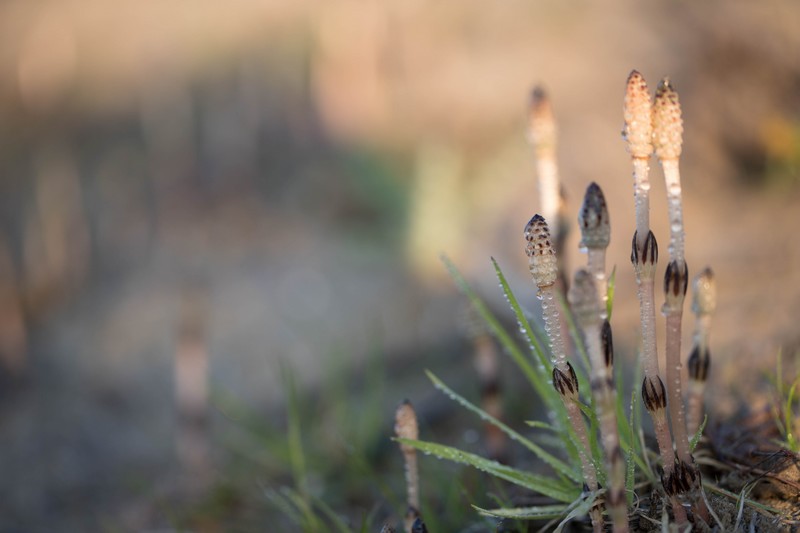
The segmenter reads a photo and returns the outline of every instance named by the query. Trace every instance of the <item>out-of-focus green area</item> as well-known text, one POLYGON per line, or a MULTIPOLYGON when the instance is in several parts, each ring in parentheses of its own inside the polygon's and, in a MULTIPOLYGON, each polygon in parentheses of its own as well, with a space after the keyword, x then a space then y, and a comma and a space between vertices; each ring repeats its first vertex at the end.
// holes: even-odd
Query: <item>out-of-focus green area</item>
MULTIPOLYGON (((552 95, 558 124, 561 174, 572 212, 590 180, 602 184, 609 202, 614 232, 609 262, 617 271, 617 321, 631 326, 638 313, 626 246, 633 231, 630 165, 620 138, 623 81, 634 67, 652 84, 668 74, 681 95, 686 129, 683 164, 689 265, 712 264, 719 278, 721 307, 715 332, 721 361, 773 352, 772 346, 800 341, 794 318, 800 307, 800 248, 792 244, 800 216, 800 68, 792 51, 800 49, 800 8, 791 1, 644 4, 626 1, 589 5, 529 1, 433 3, 421 1, 157 2, 70 0, 58 2, 9 1, 0 6, 0 438, 0 531, 146 530, 187 525, 198 530, 275 530, 261 520, 275 520, 275 489, 293 484, 286 433, 287 378, 282 366, 294 376, 309 454, 305 489, 354 521, 402 512, 400 460, 389 440, 393 406, 407 395, 421 401, 430 432, 451 428, 422 376, 424 367, 468 383, 473 369, 459 359, 464 346, 459 308, 463 305, 438 258, 445 252, 501 311, 505 311, 488 258, 494 255, 517 289, 529 287, 521 242, 523 225, 538 208, 535 174, 524 134, 528 93, 539 82, 552 95)), ((654 183, 653 227, 666 232, 663 184, 654 183)), ((439 488, 438 501, 467 503, 457 484, 439 488)), ((627 327, 618 341, 633 357, 636 331, 627 327)), ((720 364, 718 388, 725 391, 732 374, 720 364)), ((575 266, 584 260, 575 252, 567 259, 575 266)), ((526 307, 537 307, 532 287, 526 307)))

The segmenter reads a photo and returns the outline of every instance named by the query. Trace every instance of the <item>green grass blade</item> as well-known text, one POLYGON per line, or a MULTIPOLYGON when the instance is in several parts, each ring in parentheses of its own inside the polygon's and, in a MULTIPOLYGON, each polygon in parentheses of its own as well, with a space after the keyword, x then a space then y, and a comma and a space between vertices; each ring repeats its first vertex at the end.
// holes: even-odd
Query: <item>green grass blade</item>
POLYGON ((287 405, 287 440, 289 455, 289 461, 296 489, 300 494, 307 495, 306 478, 306 463, 303 449, 302 440, 300 416, 297 394, 293 373, 287 365, 282 364, 283 381, 286 387, 287 405))
POLYGON ((312 532, 317 531, 321 528, 321 523, 315 514, 306 497, 298 492, 285 486, 281 491, 284 497, 294 505, 298 511, 301 517, 299 524, 304 531, 312 532))
MULTIPOLYGON (((774 507, 752 500, 745 498, 744 503, 760 514, 769 518, 773 518, 776 516, 781 516, 782 512, 774 507)), ((737 502, 739 498, 739 494, 731 492, 718 486, 711 482, 703 481, 703 488, 715 493, 725 496, 732 501, 737 502)))
POLYGON ((345 521, 328 505, 322 500, 318 498, 313 498, 313 504, 319 509, 326 519, 329 531, 338 531, 341 533, 352 533, 353 529, 345 523, 345 521))
POLYGON ((523 311, 515 295, 511 289, 503 272, 496 260, 491 258, 492 263, 504 294, 515 315, 518 325, 526 337, 533 353, 538 360, 540 365, 539 371, 544 377, 546 382, 552 370, 552 365, 548 358, 546 353, 542 348, 542 344, 534 333, 529 320, 523 311))
POLYGON ((573 490, 567 490, 559 481, 552 478, 519 470, 456 448, 435 443, 397 438, 397 442, 409 445, 419 450, 425 454, 429 454, 439 458, 470 466, 478 470, 562 502, 572 502, 580 491, 577 487, 573 490))
POLYGON ((582 482, 582 476, 579 470, 570 467, 565 463, 545 450, 467 400, 449 388, 437 377, 430 371, 425 372, 436 388, 461 405, 479 416, 484 420, 499 428, 513 440, 518 442, 533 453, 557 472, 562 474, 576 483, 582 482))
POLYGON ((569 521, 580 516, 584 516, 588 514, 592 507, 596 498, 597 494, 596 492, 591 492, 586 494, 585 499, 583 496, 574 503, 570 512, 562 520, 554 531, 554 533, 560 533, 569 521))
POLYGON ((287 496, 273 489, 265 490, 265 496, 278 510, 282 514, 289 518, 294 523, 301 527, 304 525, 304 521, 302 513, 287 496))
POLYGON ((702 435, 707 423, 708 417, 709 416, 705 415, 703 421, 697 431, 694 435, 690 441, 690 449, 693 453, 702 435))
POLYGON ((797 451, 797 442, 793 430, 794 423, 793 418, 793 408, 794 398, 798 382, 796 379, 789 390, 784 407, 784 416, 785 420, 784 424, 785 428, 786 443, 791 451, 797 451))
POLYGON ((498 341, 506 352, 519 367, 537 392, 542 398, 546 398, 546 384, 516 343, 483 301, 474 291, 452 262, 446 256, 442 256, 442 260, 458 288, 469 300, 486 324, 492 334, 498 341))
POLYGON ((559 518, 563 516, 570 507, 561 503, 556 505, 550 505, 530 507, 485 509, 474 505, 473 506, 481 515, 510 519, 527 520, 539 520, 559 518))
POLYGON ((525 424, 533 428, 544 429, 558 433, 560 430, 556 427, 546 422, 533 420, 531 421, 525 421, 525 424))

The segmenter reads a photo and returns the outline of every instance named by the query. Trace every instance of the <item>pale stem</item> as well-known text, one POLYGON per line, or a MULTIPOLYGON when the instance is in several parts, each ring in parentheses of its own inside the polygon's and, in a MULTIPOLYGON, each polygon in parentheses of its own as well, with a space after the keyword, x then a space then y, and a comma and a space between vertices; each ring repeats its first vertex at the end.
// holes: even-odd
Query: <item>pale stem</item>
POLYGON ((680 175, 678 163, 678 159, 667 159, 661 161, 665 179, 668 201, 668 206, 670 225, 670 241, 669 250, 670 260, 682 262, 685 260, 684 247, 684 231, 682 207, 680 175))
POLYGON ((593 383, 598 384, 592 387, 595 396, 601 433, 601 440, 605 454, 606 466, 609 487, 607 493, 608 510, 613 522, 613 532, 622 533, 628 531, 627 508, 627 502, 624 496, 626 471, 625 464, 620 451, 618 428, 615 406, 616 404, 615 393, 610 380, 610 374, 605 363, 605 358, 601 344, 601 335, 600 328, 595 324, 587 324, 584 328, 584 334, 593 372, 593 383))
POLYGON ((551 350, 551 361, 553 365, 566 374, 567 368, 566 354, 562 334, 557 300, 555 296, 555 289, 553 285, 539 288, 538 296, 541 301, 544 324, 545 330, 548 336, 551 350))
MULTIPOLYGON (((556 221, 559 209, 560 199, 559 182, 557 165, 553 154, 549 151, 545 154, 539 154, 536 159, 536 163, 540 198, 541 202, 541 215, 548 221, 556 221)), ((556 224, 551 229, 556 237, 559 230, 556 224)))
POLYGON ((607 281, 605 269, 606 265, 606 248, 587 248, 588 271, 593 275, 601 307, 600 314, 601 321, 607 319, 607 303, 608 299, 607 288, 607 281))
POLYGON ((705 383, 701 381, 690 380, 688 384, 688 393, 687 406, 688 410, 687 415, 687 429, 692 437, 699 428, 703 418, 704 412, 704 397, 705 383))
POLYGON ((666 409, 658 409, 650 413, 653 419, 656 437, 662 459, 665 479, 669 477, 674 470, 675 460, 675 454, 673 449, 672 440, 666 416, 666 409))
POLYGON ((689 445, 682 394, 681 373, 682 366, 680 357, 681 341, 681 328, 682 310, 670 311, 666 316, 666 369, 668 401, 668 406, 672 423, 672 429, 675 440, 678 457, 688 464, 693 465, 693 460, 689 445))
POLYGON ((701 349, 701 353, 707 353, 709 342, 710 332, 711 314, 702 314, 696 317, 696 326, 694 334, 694 343, 701 349))
MULTIPOLYGON (((584 480, 589 490, 594 491, 598 490, 598 485, 595 468, 589 458, 590 445, 585 424, 583 420, 581 411, 576 400, 569 399, 565 397, 561 397, 567 410, 570 423, 580 442, 577 446, 580 461, 584 480)), ((594 533, 601 533, 603 523, 601 510, 595 506, 590 513, 594 533)))
MULTIPOLYGON (((567 362, 561 330, 560 317, 554 286, 551 285, 539 288, 538 296, 541 301, 544 325, 550 344, 552 357, 551 361, 554 366, 566 375, 570 374, 567 362)), ((580 443, 577 447, 585 483, 593 492, 598 488, 596 472, 589 455, 590 446, 586 426, 576 399, 572 399, 562 396, 571 425, 580 443)), ((592 509, 591 514, 594 531, 598 533, 602 531, 602 515, 599 509, 592 509)))
POLYGON ((581 463, 584 480, 591 491, 598 489, 596 472, 589 455, 590 445, 585 424, 583 420, 581 411, 576 400, 564 398, 564 402, 571 425, 580 442, 577 447, 581 463))
POLYGON ((414 452, 404 452, 405 460, 405 472, 407 488, 408 505, 418 511, 419 511, 419 480, 417 458, 417 454, 414 452))
POLYGON ((654 281, 651 279, 641 279, 637 278, 638 288, 638 293, 640 304, 640 313, 642 328, 642 352, 643 368, 645 376, 654 378, 659 375, 657 350, 656 339, 656 326, 654 296, 654 281))
POLYGON ((632 158, 634 170, 634 191, 635 205, 636 229, 638 233, 639 245, 643 245, 644 241, 647 237, 649 230, 649 193, 651 185, 649 179, 649 160, 646 158, 632 158))

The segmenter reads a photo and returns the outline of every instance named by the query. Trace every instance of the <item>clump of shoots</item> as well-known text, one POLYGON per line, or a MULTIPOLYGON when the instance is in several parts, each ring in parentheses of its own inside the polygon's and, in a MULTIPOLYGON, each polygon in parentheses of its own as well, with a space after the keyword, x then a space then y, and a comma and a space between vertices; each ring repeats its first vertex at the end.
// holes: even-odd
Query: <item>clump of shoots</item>
POLYGON ((649 174, 649 159, 653 151, 652 138, 651 100, 646 82, 638 71, 633 70, 628 77, 624 102, 624 125, 623 136, 632 159, 633 167, 636 225, 636 233, 639 239, 639 247, 643 245, 649 231, 649 193, 650 189, 649 174))
POLYGON ((715 280, 711 268, 706 268, 694 278, 692 286, 693 292, 692 310, 696 316, 696 322, 694 336, 694 345, 688 361, 689 384, 687 420, 689 435, 696 433, 704 416, 704 391, 710 363, 710 355, 709 342, 711 318, 716 308, 717 301, 715 280))
MULTIPOLYGON (((524 232, 527 243, 526 252, 529 258, 529 268, 534 281, 538 288, 538 298, 541 300, 544 326, 550 344, 553 369, 552 375, 554 387, 559 394, 565 406, 570 423, 579 441, 576 445, 580 459, 584 481, 589 490, 595 491, 598 487, 597 474, 590 458, 590 444, 585 423, 582 417, 579 402, 579 386, 576 374, 572 366, 567 360, 560 324, 560 316, 555 288, 558 272, 557 261, 548 225, 543 217, 537 213, 527 224, 524 232)), ((602 513, 597 507, 590 512, 594 530, 598 532, 602 530, 602 513)))
POLYGON ((610 241, 610 220, 606 201, 601 188, 593 181, 587 188, 582 206, 579 212, 578 221, 582 238, 579 246, 587 252, 588 266, 588 271, 592 274, 601 304, 600 315, 602 319, 607 318, 607 300, 606 251, 610 241))
MULTIPOLYGON (((683 125, 678 95, 666 77, 658 86, 652 111, 654 149, 663 169, 666 184, 670 227, 669 263, 666 270, 664 282, 665 302, 662 311, 666 318, 666 362, 670 415, 679 463, 677 467, 676 476, 686 479, 675 479, 673 484, 677 490, 687 484, 694 491, 701 490, 700 475, 695 465, 689 443, 681 386, 681 336, 683 307, 689 276, 684 254, 684 231, 679 162, 682 147, 683 125)), ((707 522, 708 512, 702 498, 694 494, 695 511, 707 522)))
POLYGON ((642 389, 643 403, 652 417, 663 465, 662 483, 671 500, 676 521, 680 525, 687 523, 685 510, 671 489, 675 462, 672 438, 667 420, 667 395, 665 386, 659 374, 655 326, 654 280, 658 254, 657 242, 649 226, 649 158, 653 151, 653 129, 652 108, 649 91, 645 80, 638 71, 633 70, 628 77, 624 102, 624 115, 625 127, 623 132, 633 164, 636 229, 633 237, 631 258, 636 274, 642 332, 642 347, 641 352, 644 374, 642 389))
MULTIPOLYGON (((419 482, 418 465, 416 449, 408 444, 400 443, 400 448, 403 455, 407 490, 407 511, 405 523, 407 533, 412 533, 414 523, 419 517, 419 482)), ((419 440, 419 433, 417 419, 415 411, 410 401, 406 400, 397 408, 395 419, 395 432, 398 438, 412 440, 419 440)))
POLYGON ((606 501, 614 533, 628 532, 627 504, 625 496, 625 485, 626 465, 621 453, 616 412, 616 393, 609 363, 612 359, 613 345, 610 326, 607 320, 602 319, 602 302, 599 297, 594 274, 587 270, 577 271, 569 292, 568 298, 577 322, 582 329, 591 365, 591 387, 598 413, 602 446, 605 453, 605 464, 608 482, 606 501))
POLYGON ((565 262, 564 247, 569 225, 567 219, 564 198, 562 193, 556 156, 557 132, 551 101, 544 89, 537 86, 532 92, 530 108, 528 138, 534 152, 540 200, 540 211, 545 220, 555 221, 552 231, 554 249, 562 264, 559 270, 559 280, 564 281, 565 262))

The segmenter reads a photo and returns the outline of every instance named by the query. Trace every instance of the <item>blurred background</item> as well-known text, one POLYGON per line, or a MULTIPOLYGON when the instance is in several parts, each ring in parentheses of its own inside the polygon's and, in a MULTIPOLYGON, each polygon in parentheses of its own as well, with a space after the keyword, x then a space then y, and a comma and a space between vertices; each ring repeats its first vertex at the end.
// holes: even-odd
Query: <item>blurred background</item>
MULTIPOLYGON (((614 323, 620 359, 635 360, 638 310, 628 242, 634 229, 631 166, 621 137, 623 88, 631 68, 640 70, 652 88, 667 74, 681 95, 686 129, 682 165, 689 273, 709 264, 717 275, 720 303, 712 335, 714 412, 730 413, 773 367, 779 347, 792 354, 800 342, 800 244, 800 4, 788 0, 589 4, 551 1, 451 2, 346 0, 312 1, 157 2, 74 0, 51 2, 11 0, 0 5, 0 467, 0 531, 288 531, 293 507, 285 485, 325 502, 355 528, 403 512, 400 455, 389 441, 394 407, 406 396, 419 405, 424 437, 447 431, 452 417, 423 375, 427 367, 470 392, 477 391, 463 326, 463 302, 438 257, 446 253, 506 322, 512 322, 488 258, 495 257, 528 308, 538 307, 522 247, 522 227, 539 206, 532 154, 525 138, 529 90, 540 83, 552 97, 559 133, 558 156, 569 209, 576 215, 586 185, 598 181, 610 205, 613 234, 608 266, 617 265, 614 323)), ((652 223, 661 242, 667 239, 665 188, 653 161, 652 223)), ((573 230, 566 259, 572 268, 583 263, 573 230)), ((474 432, 450 429, 451 441, 474 442, 474 432)))

